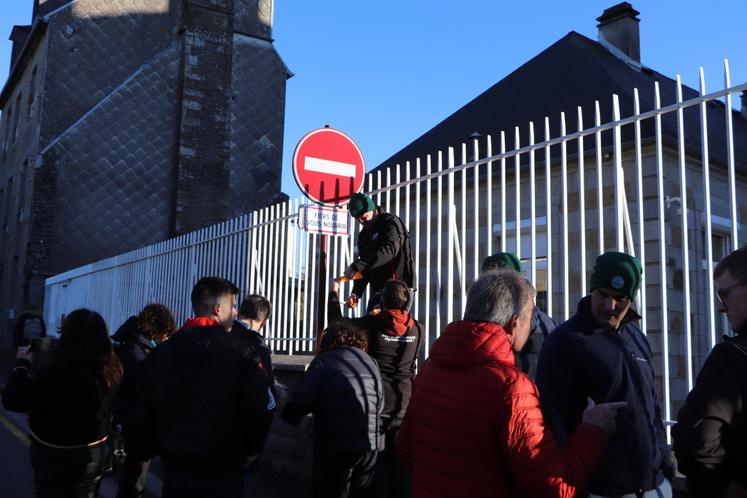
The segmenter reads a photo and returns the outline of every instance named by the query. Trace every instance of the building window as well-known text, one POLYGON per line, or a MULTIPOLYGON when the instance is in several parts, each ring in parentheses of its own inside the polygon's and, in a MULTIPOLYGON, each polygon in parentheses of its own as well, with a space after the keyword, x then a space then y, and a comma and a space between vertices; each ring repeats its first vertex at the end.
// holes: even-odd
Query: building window
POLYGON ((5 158, 5 154, 8 148, 12 118, 13 116, 13 112, 12 106, 9 106, 7 110, 6 118, 5 123, 5 131, 3 151, 3 158, 5 158))
POLYGON ((8 216, 10 211, 12 194, 13 190, 13 179, 11 176, 8 180, 6 188, 6 192, 5 203, 3 214, 3 232, 6 233, 8 232, 8 216))
POLYGON ((15 142, 18 136, 19 121, 19 117, 21 113, 21 104, 23 95, 22 92, 17 96, 15 105, 16 111, 14 116, 12 138, 12 142, 15 142))
POLYGON ((17 220, 20 222, 24 220, 24 212, 26 195, 27 187, 27 178, 28 160, 25 160, 23 163, 20 174, 19 193, 17 208, 17 220))
POLYGON ((30 118, 33 112, 33 108, 36 92, 35 93, 36 87, 37 69, 36 65, 32 71, 31 75, 29 92, 28 103, 28 107, 27 116, 30 118))

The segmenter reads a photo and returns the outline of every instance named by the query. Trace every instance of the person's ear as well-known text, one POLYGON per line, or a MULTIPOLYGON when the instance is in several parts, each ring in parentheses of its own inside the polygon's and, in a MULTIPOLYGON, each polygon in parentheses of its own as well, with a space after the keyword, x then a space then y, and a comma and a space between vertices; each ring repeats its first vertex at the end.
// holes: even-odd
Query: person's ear
POLYGON ((508 323, 504 329, 509 338, 509 342, 513 345, 514 335, 514 331, 518 328, 518 323, 522 317, 518 314, 513 314, 510 319, 508 323))
POLYGON ((215 303, 212 308, 212 315, 215 316, 219 316, 220 314, 221 307, 220 303, 215 303))

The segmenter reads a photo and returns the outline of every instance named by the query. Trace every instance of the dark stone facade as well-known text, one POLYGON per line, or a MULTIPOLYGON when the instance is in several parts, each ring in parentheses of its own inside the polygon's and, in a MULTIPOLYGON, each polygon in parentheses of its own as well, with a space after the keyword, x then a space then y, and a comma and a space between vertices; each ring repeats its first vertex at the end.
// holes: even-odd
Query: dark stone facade
POLYGON ((0 96, 3 117, 0 129, 0 222, 4 222, 0 252, 0 341, 16 313, 30 304, 43 305, 45 277, 224 220, 275 201, 280 194, 285 85, 289 73, 271 41, 272 0, 35 0, 32 27, 15 27, 14 65, 0 96))

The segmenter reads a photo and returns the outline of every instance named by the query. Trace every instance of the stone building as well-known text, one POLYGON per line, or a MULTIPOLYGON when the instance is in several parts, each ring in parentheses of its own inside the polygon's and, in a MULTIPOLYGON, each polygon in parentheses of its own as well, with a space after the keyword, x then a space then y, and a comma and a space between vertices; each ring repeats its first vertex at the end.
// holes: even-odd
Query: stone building
POLYGON ((28 305, 42 306, 45 277, 224 220, 271 203, 279 198, 286 80, 291 75, 272 44, 273 0, 34 0, 32 25, 14 27, 11 34, 13 45, 10 75, 0 94, 0 222, 3 228, 0 249, 0 336, 18 312, 28 305))
MULTIPOLYGON (((594 127, 595 101, 600 103, 600 124, 612 122, 612 94, 619 95, 622 118, 634 115, 634 89, 638 91, 641 113, 654 109, 654 84, 659 83, 662 107, 676 103, 676 80, 642 64, 638 14, 627 1, 606 10, 598 20, 598 41, 572 31, 398 152, 373 171, 375 176, 397 165, 414 167, 418 158, 422 175, 429 154, 436 172, 438 151, 443 151, 444 163, 449 146, 455 148, 456 164, 474 160, 473 141, 478 146, 478 158, 486 156, 486 137, 492 136, 492 155, 500 153, 500 133, 505 132, 505 150, 516 149, 515 132, 518 126, 519 148, 529 145, 528 123, 534 122, 536 144, 545 140, 545 117, 549 118, 550 138, 561 137, 561 112, 566 116, 566 134, 594 127), (577 120, 579 106, 584 117, 581 129, 577 120)), ((676 112, 663 115, 661 139, 665 201, 663 242, 659 235, 656 134, 653 116, 641 121, 642 200, 638 199, 635 137, 633 123, 621 127, 621 160, 635 253, 640 254, 637 217, 639 202, 643 203, 647 306, 646 326, 658 376, 663 376, 660 259, 660 241, 665 245, 669 363, 672 416, 687 394, 687 337, 685 325, 682 202, 681 198, 679 138, 676 112)), ((548 279, 552 279, 552 308, 547 311, 560 323, 565 319, 563 282, 568 279, 569 315, 574 313, 581 294, 581 281, 588 281, 598 249, 597 149, 594 134, 585 137, 581 150, 577 139, 566 140, 567 192, 563 191, 561 144, 549 146, 551 196, 547 210, 545 148, 535 152, 536 192, 536 240, 538 305, 547 310, 548 279), (568 271, 563 271, 563 200, 568 207, 568 271), (585 223, 586 252, 581 254, 581 218, 585 223), (549 245, 546 235, 548 210, 551 216, 549 245), (552 255, 552 275, 547 274, 548 253, 552 255), (580 185, 579 164, 583 164, 584 182, 580 185), (586 262, 585 274, 581 274, 581 258, 586 262)), ((706 221, 700 105, 683 109, 683 149, 687 180, 686 185, 692 345, 692 367, 695 375, 710 349, 709 300, 706 249, 706 221)), ((466 262, 465 286, 473 282, 475 240, 479 240, 477 264, 482 260, 488 232, 495 252, 501 248, 500 163, 492 163, 492 190, 487 193, 486 166, 480 167, 479 204, 474 203, 474 170, 454 174, 457 228, 466 262), (492 196, 492 228, 486 229, 487 196, 492 196), (467 210, 461 210, 462 195, 466 195, 467 210)), ((714 99, 706 103, 712 234, 713 262, 721 260, 732 248, 725 110, 722 100, 714 99)), ((516 189, 515 158, 506 160, 506 250, 519 253, 528 271, 530 251, 530 214, 529 153, 520 156, 520 183, 516 189), (521 245, 517 252, 515 230, 517 190, 520 201, 519 213, 521 245)), ((739 246, 747 245, 747 103, 742 93, 741 111, 731 110, 736 177, 735 183, 739 246)), ((605 250, 614 249, 616 237, 613 132, 610 128, 601 132, 602 196, 605 250)), ((435 259, 432 251, 438 237, 433 236, 430 247, 420 246, 420 299, 433 302, 446 300, 444 285, 424 288, 423 262, 430 251, 430 280, 443 279, 449 261, 435 259)), ((424 203, 420 203, 420 233, 441 234, 442 247, 446 248, 446 213, 433 208, 428 220, 424 203)), ((459 274, 456 270, 453 299, 458 310, 462 307, 459 274)), ((716 340, 729 331, 726 321, 716 317, 716 340)), ((683 85, 683 101, 699 96, 699 92, 683 85)), ((442 198, 449 180, 444 177, 442 198)), ((432 205, 440 194, 434 190, 432 205)), ((718 89, 713 82, 709 92, 718 89)))

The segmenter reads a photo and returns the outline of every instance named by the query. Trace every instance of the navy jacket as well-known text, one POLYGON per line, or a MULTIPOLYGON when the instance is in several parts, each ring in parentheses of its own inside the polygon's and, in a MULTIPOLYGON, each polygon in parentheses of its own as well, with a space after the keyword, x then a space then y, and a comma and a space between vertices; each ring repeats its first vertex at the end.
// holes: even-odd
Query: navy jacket
POLYGON ((379 414, 383 405, 382 383, 377 364, 368 354, 356 348, 344 346, 318 355, 311 363, 301 383, 296 389, 282 414, 282 418, 290 423, 298 423, 303 416, 309 413, 314 414, 314 439, 315 451, 320 454, 360 453, 377 450, 380 419, 379 414))
POLYGON ((189 322, 183 328, 153 350, 144 363, 142 397, 133 421, 137 435, 133 449, 134 457, 144 459, 155 454, 161 456, 166 471, 199 475, 212 475, 238 472, 248 461, 259 453, 270 426, 274 402, 267 388, 267 375, 256 352, 239 339, 232 336, 221 326, 190 326, 189 322))
POLYGON ((149 352, 157 345, 139 330, 136 317, 131 315, 112 337, 115 344, 115 352, 123 365, 123 375, 117 398, 114 407, 114 417, 115 423, 123 426, 127 435, 130 420, 139 400, 139 392, 145 360, 149 352))
POLYGON ((551 318, 537 307, 533 316, 532 327, 530 332, 530 336, 525 345, 519 353, 515 353, 515 357, 516 367, 529 376, 532 380, 536 379, 537 368, 540 354, 544 341, 555 328, 557 323, 551 318))
POLYGON ((608 438, 608 445, 601 467, 588 486, 589 492, 607 496, 655 489, 665 476, 672 479, 673 471, 661 418, 661 413, 655 389, 651 350, 647 340, 635 323, 640 318, 631 308, 617 331, 597 325, 590 310, 591 299, 588 295, 580 301, 577 313, 547 337, 539 359, 537 383, 541 398, 543 414, 559 442, 563 445, 580 421, 589 396, 597 403, 620 401, 627 401, 628 407, 617 414, 617 431, 608 438))
POLYGON ((268 376, 269 387, 277 400, 277 391, 275 385, 275 380, 272 367, 271 352, 264 340, 264 336, 256 330, 250 329, 238 320, 235 320, 231 332, 232 335, 240 339, 250 346, 259 356, 262 360, 263 366, 268 376))

